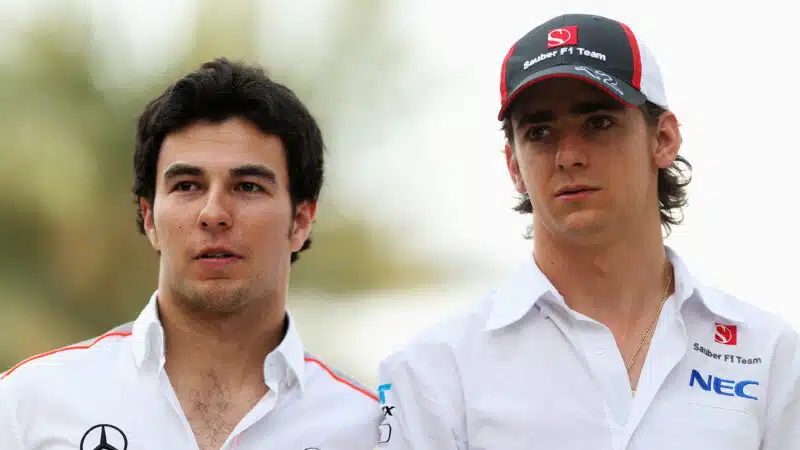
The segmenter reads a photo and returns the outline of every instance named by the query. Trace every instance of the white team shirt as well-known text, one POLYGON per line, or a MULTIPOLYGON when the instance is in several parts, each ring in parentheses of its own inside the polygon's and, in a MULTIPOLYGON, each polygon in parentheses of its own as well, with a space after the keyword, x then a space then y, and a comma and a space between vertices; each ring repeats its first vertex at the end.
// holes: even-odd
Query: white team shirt
MULTIPOLYGON (((159 321, 155 293, 133 325, 124 325, 91 341, 29 358, 0 376, 0 450, 96 450, 101 443, 110 444, 115 450, 198 449, 197 443, 164 370, 164 333, 159 321)), ((264 379, 269 391, 235 428, 221 448, 225 450, 260 450, 269 449, 306 450, 372 450, 376 440, 375 430, 381 418, 375 395, 330 369, 322 362, 306 354, 290 316, 288 330, 281 344, 264 360, 264 379)))
POLYGON ((564 450, 800 450, 800 351, 797 333, 781 319, 726 294, 698 283, 672 249, 665 249, 674 266, 676 290, 663 307, 634 397, 623 360, 608 327, 570 309, 533 261, 475 305, 420 334, 381 363, 378 390, 385 416, 379 428, 379 449, 450 450, 500 449, 505 450, 555 449, 564 450))

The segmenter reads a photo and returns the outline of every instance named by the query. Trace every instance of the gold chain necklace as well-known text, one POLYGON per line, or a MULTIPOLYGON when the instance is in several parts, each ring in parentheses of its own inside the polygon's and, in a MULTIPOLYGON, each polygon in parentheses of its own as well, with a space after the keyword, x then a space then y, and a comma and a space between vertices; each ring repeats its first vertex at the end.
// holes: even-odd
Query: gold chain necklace
POLYGON ((627 370, 629 374, 631 369, 633 366, 636 359, 643 348, 654 326, 657 322, 663 307, 668 297, 669 289, 672 281, 673 271, 670 263, 668 270, 668 279, 659 305, 655 316, 648 327, 643 336, 638 348, 627 364, 627 370))

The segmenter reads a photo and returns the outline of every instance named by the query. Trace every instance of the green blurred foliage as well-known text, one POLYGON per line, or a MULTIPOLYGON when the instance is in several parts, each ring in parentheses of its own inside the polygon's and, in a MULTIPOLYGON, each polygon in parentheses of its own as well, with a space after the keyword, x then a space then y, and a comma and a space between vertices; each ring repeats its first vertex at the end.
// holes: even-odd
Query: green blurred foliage
MULTIPOLYGON (((135 118, 146 103, 176 78, 207 60, 221 55, 264 64, 271 74, 270 49, 291 43, 271 42, 264 46, 256 31, 274 18, 255 20, 264 12, 255 1, 223 2, 204 0, 198 3, 190 44, 161 71, 113 85, 99 75, 126 58, 125 47, 111 53, 93 41, 90 16, 82 8, 61 3, 24 30, 16 43, 19 59, 0 68, 0 133, 3 137, 0 161, 0 298, 0 371, 28 356, 85 339, 134 318, 156 286, 158 258, 135 227, 135 206, 130 192, 135 118)), ((389 99, 393 73, 401 73, 406 47, 386 26, 391 20, 387 2, 368 0, 336 0, 337 17, 315 65, 325 69, 323 78, 320 73, 283 65, 274 73, 306 102, 320 121, 325 135, 335 135, 347 102, 362 102, 364 108, 379 106, 380 98, 389 99), (357 93, 341 88, 352 74, 341 62, 345 54, 351 63, 366 62, 382 70, 363 76, 357 93)), ((334 178, 325 188, 311 250, 304 253, 292 273, 292 288, 341 294, 433 282, 443 276, 441 270, 401 247, 363 212, 369 208, 349 204, 337 194, 334 178)), ((359 157, 345 148, 329 149, 329 163, 359 157)))

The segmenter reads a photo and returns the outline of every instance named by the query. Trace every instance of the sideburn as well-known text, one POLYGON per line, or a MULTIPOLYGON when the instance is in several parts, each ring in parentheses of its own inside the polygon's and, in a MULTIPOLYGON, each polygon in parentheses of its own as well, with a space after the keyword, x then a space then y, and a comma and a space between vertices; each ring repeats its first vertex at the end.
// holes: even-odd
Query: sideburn
POLYGON ((295 218, 297 207, 297 206, 294 200, 292 200, 291 203, 291 219, 288 232, 288 238, 291 238, 292 235, 295 227, 295 218))

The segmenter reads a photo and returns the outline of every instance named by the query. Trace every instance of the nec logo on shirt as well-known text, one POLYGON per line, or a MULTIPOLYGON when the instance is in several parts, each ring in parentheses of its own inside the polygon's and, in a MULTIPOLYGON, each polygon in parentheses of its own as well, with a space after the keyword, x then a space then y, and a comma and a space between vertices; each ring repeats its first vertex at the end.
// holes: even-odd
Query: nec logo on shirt
POLYGON ((709 392, 713 391, 715 394, 726 396, 734 396, 754 400, 758 400, 758 398, 745 392, 745 389, 751 386, 756 386, 760 384, 759 382, 750 380, 738 381, 724 379, 711 375, 704 377, 696 370, 692 370, 690 379, 689 386, 694 387, 696 383, 703 390, 709 392))

